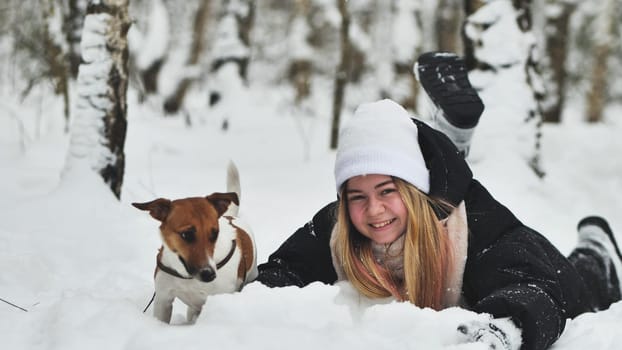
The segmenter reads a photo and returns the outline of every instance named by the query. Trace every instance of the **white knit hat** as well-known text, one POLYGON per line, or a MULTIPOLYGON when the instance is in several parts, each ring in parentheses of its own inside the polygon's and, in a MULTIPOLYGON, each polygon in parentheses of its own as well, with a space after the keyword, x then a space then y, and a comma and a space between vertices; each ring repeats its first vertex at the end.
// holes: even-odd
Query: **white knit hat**
POLYGON ((384 99, 376 102, 361 104, 356 110, 353 116, 342 128, 339 135, 339 142, 334 169, 337 193, 347 180, 358 175, 375 174, 389 175, 403 179, 425 193, 429 193, 429 172, 425 164, 418 141, 418 130, 407 111, 396 103, 388 99, 384 99))

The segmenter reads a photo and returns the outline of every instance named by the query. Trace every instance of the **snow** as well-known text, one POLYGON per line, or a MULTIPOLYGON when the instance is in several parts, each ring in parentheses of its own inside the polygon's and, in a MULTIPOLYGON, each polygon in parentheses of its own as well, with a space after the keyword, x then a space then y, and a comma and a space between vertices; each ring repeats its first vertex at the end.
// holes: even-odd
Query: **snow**
POLYGON ((73 171, 76 166, 90 167, 94 169, 102 169, 113 160, 114 156, 107 147, 102 146, 98 139, 103 127, 103 118, 108 110, 113 106, 109 96, 108 75, 112 68, 113 61, 107 49, 106 35, 107 23, 112 19, 108 13, 86 15, 81 44, 81 50, 84 63, 80 65, 77 81, 77 91, 76 102, 73 112, 75 116, 72 127, 74 131, 71 136, 65 172, 73 171))
POLYGON ((465 25, 465 32, 468 37, 475 42, 481 42, 481 45, 477 45, 477 49, 474 54, 478 59, 495 67, 521 63, 516 61, 516 57, 521 57, 535 41, 535 37, 528 32, 522 33, 516 23, 516 19, 517 15, 511 1, 493 1, 482 7, 469 17, 465 25), (495 25, 495 30, 487 30, 486 28, 495 25), (512 37, 512 41, 507 39, 512 37))
POLYGON ((211 49, 217 54, 217 58, 221 59, 232 58, 243 58, 249 56, 249 50, 242 42, 238 36, 238 30, 237 29, 238 25, 234 14, 228 14, 219 22, 214 47, 211 49))
MULTIPOLYGON (((437 349, 468 350, 485 349, 481 344, 466 344, 456 328, 463 322, 486 322, 488 317, 457 308, 435 311, 383 300, 374 302, 358 296, 348 284, 331 286, 315 283, 303 289, 293 287, 270 289, 254 282, 241 292, 210 297, 195 325, 184 325, 185 306, 176 303, 171 326, 162 323, 143 310, 153 294, 153 268, 160 243, 156 220, 129 205, 159 197, 174 198, 203 195, 224 190, 227 162, 234 159, 240 171, 242 189, 241 214, 254 230, 260 263, 323 205, 335 199, 333 172, 334 152, 328 150, 331 112, 330 87, 325 95, 316 95, 313 109, 304 114, 289 105, 286 89, 258 84, 242 89, 216 109, 206 108, 206 96, 191 102, 192 128, 181 118, 164 117, 148 104, 138 105, 134 90, 129 91, 125 178, 120 202, 88 167, 75 167, 63 174, 70 140, 63 130, 62 101, 39 89, 21 102, 7 82, 0 80, 0 161, 3 165, 0 186, 0 298, 28 310, 24 311, 0 301, 0 330, 2 349, 203 349, 208 347, 216 349, 437 349), (230 120, 227 133, 220 129, 224 118, 230 120)), ((576 243, 576 223, 586 215, 598 214, 607 218, 618 238, 622 241, 622 175, 622 137, 621 106, 609 106, 604 123, 587 125, 583 121, 583 106, 574 100, 560 125, 545 125, 543 131, 542 162, 547 177, 538 179, 525 163, 531 147, 530 130, 520 128, 525 109, 531 107, 528 95, 509 82, 524 81, 521 66, 503 71, 500 79, 474 74, 471 81, 486 88, 481 93, 487 108, 475 133, 469 160, 476 177, 523 221, 544 234, 563 252, 568 254, 576 243)), ((552 349, 618 349, 621 341, 622 301, 601 312, 584 314, 568 322, 564 333, 552 349)), ((506 63, 515 57, 492 57, 495 62, 506 63)), ((423 118, 432 112, 430 105, 421 108, 423 118)), ((346 122, 352 111, 346 110, 342 120, 346 122)), ((522 41, 504 39, 509 46, 522 41)), ((150 51, 145 59, 158 56, 150 51)))
POLYGON ((150 13, 147 17, 145 28, 140 28, 136 25, 131 25, 128 34, 129 46, 132 51, 132 55, 136 58, 136 64, 138 68, 145 70, 149 68, 152 64, 166 55, 169 42, 170 24, 168 18, 168 14, 162 0, 155 0, 151 2, 150 13))
POLYGON ((313 50, 310 46, 307 41, 308 36, 310 31, 307 23, 305 18, 301 16, 297 16, 292 20, 291 29, 291 33, 288 39, 289 48, 289 52, 292 59, 297 60, 301 60, 310 59, 313 54, 313 50))
MULTIPOLYGON (((153 292, 152 275, 159 241, 156 221, 129 205, 134 201, 202 195, 225 189, 226 162, 232 158, 240 169, 242 185, 241 213, 254 229, 260 263, 321 206, 335 198, 332 171, 334 153, 328 150, 329 110, 319 108, 311 121, 316 129, 309 145, 303 145, 295 118, 280 99, 278 89, 255 89, 237 109, 227 134, 220 130, 220 120, 207 114, 190 129, 179 119, 163 118, 130 98, 126 175, 121 202, 117 201, 98 176, 82 168, 65 175, 61 185, 59 179, 69 138, 62 133, 61 101, 45 99, 47 125, 39 138, 31 138, 22 153, 17 136, 1 138, 0 158, 6 166, 0 186, 0 267, 0 297, 25 309, 28 313, 0 302, 0 326, 4 349, 110 349, 224 348, 377 349, 484 349, 479 344, 463 344, 456 327, 462 322, 485 320, 486 316, 455 308, 439 312, 396 303, 374 304, 357 296, 348 285, 329 286, 315 283, 304 289, 293 287, 272 289, 253 283, 239 293, 210 297, 196 325, 183 325, 185 306, 176 304, 171 327, 142 312, 153 292), (309 147, 308 161, 304 156, 304 147, 309 147)), ((576 241, 575 223, 587 214, 602 213, 618 233, 622 227, 618 195, 622 192, 622 163, 616 153, 622 148, 620 121, 610 118, 602 124, 586 125, 577 121, 545 127, 544 162, 548 176, 538 181, 519 157, 503 160, 504 153, 494 151, 499 140, 489 136, 492 121, 506 110, 492 102, 507 100, 501 88, 487 94, 488 107, 473 143, 477 158, 471 160, 476 176, 523 220, 541 231, 567 253, 576 241)), ((617 331, 622 319, 622 303, 616 303, 608 310, 572 319, 554 349, 615 349, 622 338, 617 331)), ((16 130, 13 118, 2 116, 2 130, 16 130)), ((25 121, 37 119, 37 109, 23 107, 25 121)), ((622 112, 618 109, 609 110, 610 117, 622 112)))
POLYGON ((417 19, 420 12, 420 5, 418 1, 402 1, 396 2, 396 17, 392 25, 393 41, 392 48, 396 62, 404 63, 408 62, 412 62, 416 52, 422 41, 421 24, 417 24, 417 19))

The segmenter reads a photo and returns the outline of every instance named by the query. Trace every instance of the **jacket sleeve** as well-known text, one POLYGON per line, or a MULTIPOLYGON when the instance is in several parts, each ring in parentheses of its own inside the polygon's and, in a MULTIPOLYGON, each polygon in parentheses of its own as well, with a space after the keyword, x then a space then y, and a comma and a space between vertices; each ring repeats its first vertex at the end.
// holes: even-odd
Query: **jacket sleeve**
POLYGON ((522 329, 523 345, 522 349, 546 349, 557 340, 564 328, 566 319, 586 311, 585 284, 573 266, 545 237, 524 225, 504 206, 493 198, 480 183, 473 179, 466 200, 467 215, 470 234, 467 260, 463 280, 463 295, 465 300, 474 311, 489 313, 498 318, 509 317, 522 329))
POLYGON ((470 252, 467 262, 463 290, 474 311, 489 313, 496 318, 509 317, 522 329, 523 350, 546 349, 558 339, 565 326, 567 308, 574 307, 577 286, 572 281, 573 270, 562 256, 546 239, 536 232, 524 226, 519 226, 500 237, 488 247, 477 252, 470 252))
POLYGON ((336 220, 335 210, 338 202, 332 202, 313 215, 313 219, 300 228, 283 243, 269 258, 267 262, 258 266, 259 274, 256 280, 270 287, 280 287, 293 285, 301 287, 316 281, 331 284, 335 282, 337 278, 332 262, 329 243, 332 229, 336 220))

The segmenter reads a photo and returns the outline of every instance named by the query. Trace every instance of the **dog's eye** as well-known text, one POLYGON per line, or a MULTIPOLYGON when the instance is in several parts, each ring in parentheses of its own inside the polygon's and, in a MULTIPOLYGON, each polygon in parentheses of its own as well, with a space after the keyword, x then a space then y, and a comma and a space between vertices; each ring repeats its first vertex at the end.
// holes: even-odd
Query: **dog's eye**
POLYGON ((211 233, 210 238, 211 241, 214 242, 216 241, 218 237, 219 231, 218 229, 214 228, 211 233))
POLYGON ((190 228, 185 230, 179 233, 182 239, 187 242, 190 243, 194 242, 196 238, 195 232, 196 234, 196 229, 193 227, 190 228))

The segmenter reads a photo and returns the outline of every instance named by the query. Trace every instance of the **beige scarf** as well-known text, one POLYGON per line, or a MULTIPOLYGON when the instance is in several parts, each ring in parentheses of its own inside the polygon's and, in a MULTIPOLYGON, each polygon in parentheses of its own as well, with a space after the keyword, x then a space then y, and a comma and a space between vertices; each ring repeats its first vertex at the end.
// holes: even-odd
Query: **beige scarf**
MULTIPOLYGON (((444 282, 446 289, 443 298, 443 308, 461 305, 461 296, 463 275, 467 257, 468 239, 468 229, 465 205, 462 201, 442 223, 446 233, 450 239, 452 253, 454 257, 453 261, 453 265, 449 270, 444 282)), ((403 265, 403 256, 404 234, 395 241, 389 245, 379 244, 372 244, 372 249, 374 256, 379 263, 388 268, 395 281, 403 281, 404 268, 403 265)), ((333 264, 338 277, 338 281, 347 280, 341 263, 335 252, 335 240, 336 236, 334 227, 331 237, 330 245, 333 264)))

